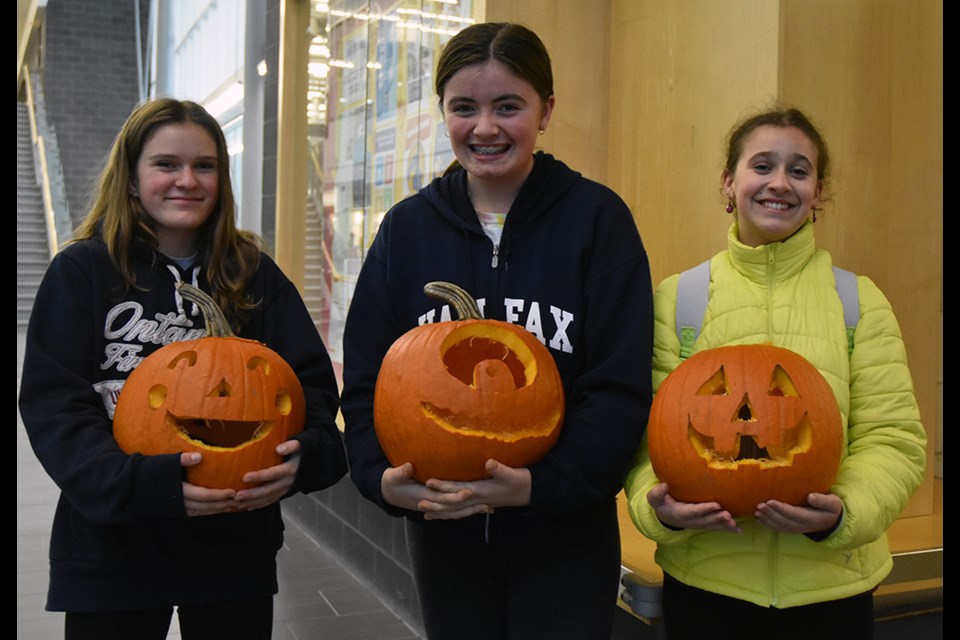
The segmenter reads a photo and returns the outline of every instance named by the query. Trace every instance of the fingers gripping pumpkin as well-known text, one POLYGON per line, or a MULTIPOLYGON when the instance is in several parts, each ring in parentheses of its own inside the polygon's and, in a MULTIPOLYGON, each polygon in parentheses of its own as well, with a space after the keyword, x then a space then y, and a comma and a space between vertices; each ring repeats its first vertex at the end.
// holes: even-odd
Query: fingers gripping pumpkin
POLYGON ((446 282, 427 283, 424 292, 452 304, 461 319, 418 326, 397 339, 384 357, 377 379, 374 403, 375 432, 388 459, 395 467, 412 461, 416 480, 423 482, 430 478, 465 481, 489 477, 483 465, 490 457, 514 468, 535 463, 554 445, 559 435, 564 413, 564 396, 562 383, 553 358, 541 342, 522 327, 502 321, 482 319, 474 300, 460 288, 446 282))
POLYGON ((181 283, 177 288, 184 298, 199 305, 206 320, 207 336, 196 340, 171 343, 159 349, 143 360, 127 379, 119 397, 113 422, 114 437, 124 452, 151 455, 198 451, 203 457, 199 464, 187 469, 187 482, 209 488, 247 488, 252 485, 241 481, 245 473, 270 467, 283 462, 274 448, 303 429, 305 418, 305 401, 301 385, 292 368, 276 353, 258 341, 235 337, 215 302, 199 289, 181 283))
POLYGON ((843 445, 842 422, 836 399, 828 383, 812 364, 794 352, 769 345, 739 345, 700 351, 679 365, 660 385, 652 404, 647 434, 651 463, 658 478, 669 485, 671 496, 683 502, 718 502, 734 516, 751 516, 760 502, 773 499, 796 505, 805 504, 809 492, 827 492, 835 479, 843 445))

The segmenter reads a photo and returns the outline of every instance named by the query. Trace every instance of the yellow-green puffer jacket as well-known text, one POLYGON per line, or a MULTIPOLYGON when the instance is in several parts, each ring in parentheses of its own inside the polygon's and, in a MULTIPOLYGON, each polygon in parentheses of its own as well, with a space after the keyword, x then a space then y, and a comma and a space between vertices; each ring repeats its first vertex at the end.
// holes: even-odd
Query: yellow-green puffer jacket
MULTIPOLYGON (((742 533, 666 529, 646 500, 646 493, 659 482, 652 471, 644 442, 625 484, 631 516, 641 532, 657 543, 656 560, 663 570, 685 584, 766 606, 789 607, 852 596, 874 588, 891 570, 892 562, 885 533, 923 479, 926 437, 920 419, 898 323, 886 298, 869 278, 858 276, 860 311, 853 353, 848 355, 842 305, 835 288, 830 254, 816 249, 811 222, 785 241, 754 248, 738 242, 735 223, 728 232, 728 249, 712 258, 709 303, 694 351, 740 343, 770 343, 802 354, 818 368, 832 386, 841 409, 847 440, 841 467, 831 492, 843 499, 844 513, 837 529, 819 543, 804 535, 775 533, 750 518, 741 520, 742 533)), ((678 275, 667 278, 655 292, 654 389, 680 362, 675 316, 678 275)))

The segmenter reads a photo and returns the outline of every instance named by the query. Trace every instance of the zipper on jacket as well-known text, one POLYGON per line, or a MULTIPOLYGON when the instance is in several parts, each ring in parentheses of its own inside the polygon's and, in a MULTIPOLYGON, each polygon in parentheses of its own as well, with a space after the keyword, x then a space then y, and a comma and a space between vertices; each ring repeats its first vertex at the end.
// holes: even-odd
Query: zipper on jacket
POLYGON ((769 246, 767 253, 767 290, 766 294, 768 334, 770 340, 773 340, 774 336, 773 307, 774 309, 773 296, 775 284, 776 258, 776 250, 775 246, 769 246))
POLYGON ((491 263, 491 269, 497 269, 499 262, 499 244, 493 244, 492 258, 491 263))
POLYGON ((770 607, 776 607, 779 601, 779 595, 780 581, 778 580, 779 560, 780 534, 775 532, 771 532, 772 538, 771 544, 772 550, 770 564, 770 607))

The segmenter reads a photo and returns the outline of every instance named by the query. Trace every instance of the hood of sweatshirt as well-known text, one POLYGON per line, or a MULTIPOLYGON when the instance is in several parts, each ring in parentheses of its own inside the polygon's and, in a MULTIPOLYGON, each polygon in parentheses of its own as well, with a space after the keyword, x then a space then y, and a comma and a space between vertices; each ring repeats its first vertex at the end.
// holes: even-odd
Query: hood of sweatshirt
MULTIPOLYGON (((522 233, 524 228, 549 212, 551 208, 581 178, 581 174, 544 152, 537 152, 534 156, 534 166, 518 194, 507 215, 502 243, 506 244, 510 238, 522 233)), ((482 234, 483 232, 467 191, 467 172, 461 168, 448 175, 434 180, 419 192, 450 224, 471 232, 482 234)))

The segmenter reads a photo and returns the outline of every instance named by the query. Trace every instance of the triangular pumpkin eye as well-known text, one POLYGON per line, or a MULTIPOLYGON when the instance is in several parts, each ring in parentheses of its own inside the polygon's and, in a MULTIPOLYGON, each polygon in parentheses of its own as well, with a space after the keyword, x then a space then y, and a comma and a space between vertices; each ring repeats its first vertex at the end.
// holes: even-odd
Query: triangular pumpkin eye
POLYGON ((220 382, 214 387, 208 395, 210 397, 229 397, 233 395, 232 387, 222 378, 220 382))
POLYGON ((768 395, 772 396, 787 397, 799 397, 799 394, 790 377, 784 369, 780 365, 776 365, 772 374, 768 395))
POLYGON ((728 394, 728 390, 724 368, 721 366, 714 374, 703 383, 697 391, 695 395, 707 395, 724 396, 728 394))

